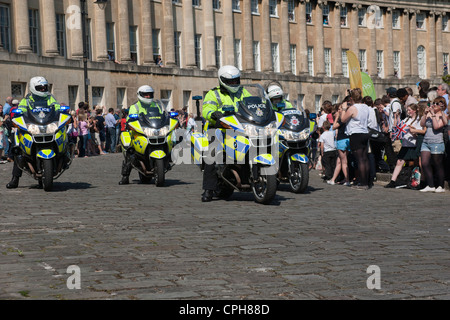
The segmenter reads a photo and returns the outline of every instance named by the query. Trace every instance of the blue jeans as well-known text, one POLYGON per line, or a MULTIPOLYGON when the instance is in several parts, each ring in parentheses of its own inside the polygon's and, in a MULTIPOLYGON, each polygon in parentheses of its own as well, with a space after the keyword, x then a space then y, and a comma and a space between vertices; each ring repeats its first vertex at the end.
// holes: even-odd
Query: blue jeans
POLYGON ((110 148, 110 152, 113 153, 115 152, 116 146, 116 131, 115 127, 108 127, 107 129, 109 134, 110 148))

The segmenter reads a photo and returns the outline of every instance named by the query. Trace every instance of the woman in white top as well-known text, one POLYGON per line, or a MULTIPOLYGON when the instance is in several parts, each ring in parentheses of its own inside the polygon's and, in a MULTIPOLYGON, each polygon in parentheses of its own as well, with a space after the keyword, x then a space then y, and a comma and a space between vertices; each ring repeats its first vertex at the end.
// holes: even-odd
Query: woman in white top
POLYGON ((392 175, 391 180, 384 188, 395 188, 397 185, 396 181, 406 161, 414 161, 416 166, 418 163, 418 155, 416 151, 417 137, 418 134, 425 134, 426 130, 422 128, 420 124, 419 107, 417 104, 412 104, 407 107, 407 113, 408 117, 405 119, 405 122, 408 126, 407 132, 402 139, 402 146, 398 154, 398 158, 397 163, 392 175))
POLYGON ((362 96, 361 89, 357 88, 352 90, 351 91, 351 96, 353 103, 353 105, 349 107, 343 115, 341 119, 342 122, 347 122, 347 133, 350 137, 350 147, 351 151, 354 155, 357 162, 357 168, 356 172, 359 184, 352 188, 363 190, 369 189, 368 183, 370 166, 368 156, 368 146, 369 136, 368 132, 369 108, 366 104, 362 103, 362 96))

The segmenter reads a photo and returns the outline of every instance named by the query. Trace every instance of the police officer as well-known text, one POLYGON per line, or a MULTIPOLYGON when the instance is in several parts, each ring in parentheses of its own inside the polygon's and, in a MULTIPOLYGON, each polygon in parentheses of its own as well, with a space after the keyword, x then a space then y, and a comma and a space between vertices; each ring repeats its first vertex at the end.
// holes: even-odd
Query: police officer
MULTIPOLYGON (((128 122, 130 118, 130 115, 138 115, 142 113, 146 115, 149 111, 150 108, 158 108, 161 115, 165 111, 161 109, 159 105, 153 102, 154 90, 150 85, 144 85, 139 87, 137 93, 138 101, 130 107, 128 112, 127 121, 128 122)), ((126 153, 124 161, 123 160, 121 175, 122 173, 122 178, 118 185, 129 184, 129 176, 132 169, 132 165, 130 149, 128 149, 126 153)))
POLYGON ((281 111, 287 109, 294 109, 294 107, 289 101, 284 98, 284 94, 282 88, 276 85, 270 85, 267 90, 268 95, 271 102, 274 110, 279 111, 281 111))
MULTIPOLYGON (((237 111, 237 102, 243 100, 243 98, 249 95, 247 91, 240 86, 240 72, 235 66, 227 65, 220 68, 218 72, 219 86, 212 89, 207 93, 204 99, 202 113, 203 117, 210 122, 212 126, 219 127, 217 121, 225 115, 222 112, 224 107, 234 107, 234 110, 237 111)), ((205 164, 203 176, 203 186, 204 192, 202 196, 202 202, 207 202, 211 201, 217 186, 218 179, 215 164, 205 164)))
MULTIPOLYGON (((24 113, 35 108, 36 105, 40 106, 45 105, 50 108, 54 108, 56 112, 60 110, 60 105, 56 101, 55 97, 49 92, 49 87, 48 82, 43 76, 37 76, 30 79, 29 87, 31 92, 26 95, 21 101, 17 107, 24 113)), ((19 179, 22 175, 22 171, 18 166, 15 158, 12 174, 12 180, 5 186, 10 189, 17 188, 19 183, 19 179)), ((12 149, 12 153, 17 156, 18 149, 17 151, 18 146, 14 146, 12 149)), ((13 144, 15 140, 13 136, 12 137, 13 144)))

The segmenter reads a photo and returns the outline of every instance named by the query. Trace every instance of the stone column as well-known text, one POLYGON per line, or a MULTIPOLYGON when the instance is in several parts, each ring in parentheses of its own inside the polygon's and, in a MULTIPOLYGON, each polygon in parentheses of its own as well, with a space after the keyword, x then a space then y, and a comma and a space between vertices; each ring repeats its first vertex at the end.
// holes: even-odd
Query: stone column
POLYGON ((386 13, 386 27, 385 32, 387 39, 386 49, 385 54, 386 59, 385 60, 385 77, 388 78, 392 78, 394 77, 393 48, 393 36, 392 13, 392 8, 388 6, 386 13))
POLYGON ((352 38, 350 51, 351 50, 358 58, 359 54, 359 22, 358 11, 363 7, 359 4, 353 4, 352 6, 351 19, 351 26, 350 24, 351 32, 351 36, 352 38))
POLYGON ((304 1, 306 0, 301 0, 299 4, 299 8, 298 27, 298 39, 299 47, 297 51, 297 59, 299 67, 299 75, 307 75, 308 73, 307 49, 308 46, 307 41, 307 35, 306 12, 306 3, 310 0, 304 1))
POLYGON ((315 20, 316 38, 314 52, 315 50, 315 59, 314 64, 316 72, 316 76, 321 77, 326 76, 325 70, 324 53, 324 40, 323 17, 323 11, 322 6, 327 4, 327 1, 318 0, 316 7, 315 14, 315 20))
POLYGON ((44 56, 55 56, 59 55, 56 38, 56 22, 55 5, 54 0, 40 0, 40 8, 41 14, 40 18, 42 22, 41 24, 42 28, 41 33, 43 48, 42 52, 44 56))
POLYGON ((185 66, 188 68, 195 68, 197 67, 195 59, 195 53, 194 32, 193 9, 192 1, 183 1, 182 7, 183 11, 183 32, 182 37, 184 41, 184 45, 183 47, 187 50, 183 50, 184 54, 185 61, 185 66))
POLYGON ((402 67, 403 73, 402 71, 403 77, 403 78, 410 77, 411 75, 411 56, 410 33, 410 29, 409 12, 406 8, 403 12, 403 35, 402 39, 404 39, 403 44, 402 67))
POLYGON ((162 0, 163 10, 163 25, 162 36, 164 45, 163 60, 164 65, 168 67, 172 67, 176 66, 175 59, 175 48, 173 16, 172 0, 162 0))
POLYGON ((288 4, 287 0, 281 0, 280 7, 281 5, 280 26, 281 27, 280 34, 280 64, 280 69, 281 73, 292 73, 290 62, 290 38, 289 21, 288 4))
POLYGON ((96 60, 99 61, 107 61, 108 59, 107 49, 106 28, 105 10, 100 9, 98 5, 94 5, 95 30, 93 35, 95 40, 95 44, 96 60))
POLYGON ((204 54, 206 66, 206 70, 217 70, 215 55, 215 39, 214 16, 214 12, 212 4, 212 1, 203 1, 202 5, 203 9, 204 30, 203 32, 205 51, 204 49, 205 54, 204 54))
POLYGON ((224 19, 223 24, 223 54, 224 52, 223 61, 224 65, 235 65, 234 56, 234 27, 232 5, 232 0, 223 0, 223 15, 224 19))
POLYGON ((141 0, 141 22, 140 35, 142 46, 142 51, 143 57, 142 61, 144 65, 154 65, 153 49, 152 28, 152 8, 150 4, 150 1, 146 0, 141 0))
POLYGON ((261 5, 261 44, 260 48, 261 56, 261 70, 264 72, 269 72, 274 70, 272 62, 271 49, 271 30, 270 21, 269 4, 269 0, 262 0, 261 5))
POLYGON ((411 55, 410 59, 411 63, 411 76, 415 77, 418 76, 418 72, 417 45, 417 31, 416 18, 416 14, 420 11, 412 10, 411 9, 412 16, 411 14, 410 31, 410 35, 411 43, 410 45, 411 55))
POLYGON ((16 53, 22 54, 31 53, 32 51, 30 43, 29 28, 29 16, 28 11, 27 0, 17 0, 12 2, 12 9, 14 24, 16 26, 15 31, 15 35, 16 53))
POLYGON ((436 30, 436 59, 437 69, 436 76, 441 77, 443 76, 443 46, 442 27, 442 23, 443 15, 445 15, 445 12, 437 12, 436 14, 437 16, 435 32, 436 30))
POLYGON ((70 41, 70 48, 69 57, 77 59, 83 59, 83 43, 81 23, 82 23, 81 7, 80 0, 68 0, 68 6, 66 10, 66 28, 68 36, 68 40, 70 41))
POLYGON ((428 26, 428 40, 429 38, 428 47, 429 47, 427 61, 428 59, 429 65, 429 74, 428 78, 432 79, 436 77, 437 73, 436 52, 436 29, 435 16, 435 12, 430 12, 429 18, 428 21, 429 21, 428 26))
POLYGON ((129 33, 130 35, 129 15, 128 0, 118 0, 118 28, 119 50, 119 54, 118 59, 122 64, 126 64, 132 62, 130 48, 130 42, 129 33))
POLYGON ((377 62, 377 48, 376 35, 377 27, 373 26, 375 27, 373 27, 369 29, 370 39, 370 47, 368 61, 368 70, 369 74, 372 79, 378 77, 377 62))
POLYGON ((341 6, 345 6, 345 3, 343 4, 336 2, 333 12, 333 25, 334 29, 333 31, 334 41, 334 45, 332 49, 333 53, 334 75, 339 77, 343 76, 342 69, 342 52, 341 31, 340 14, 341 6))
POLYGON ((244 70, 250 71, 254 70, 253 49, 253 26, 252 22, 251 3, 250 1, 244 1, 240 3, 243 5, 243 31, 244 29, 243 36, 243 58, 244 70))

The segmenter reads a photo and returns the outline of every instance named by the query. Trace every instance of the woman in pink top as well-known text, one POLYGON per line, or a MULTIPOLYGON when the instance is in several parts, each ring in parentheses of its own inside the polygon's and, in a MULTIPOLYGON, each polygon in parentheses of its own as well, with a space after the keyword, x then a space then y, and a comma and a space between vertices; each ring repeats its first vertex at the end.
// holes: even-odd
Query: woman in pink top
POLYGON ((82 113, 78 115, 79 119, 79 125, 81 136, 79 140, 79 152, 78 157, 87 157, 86 152, 86 148, 88 140, 89 128, 89 124, 86 119, 86 114, 82 113))

